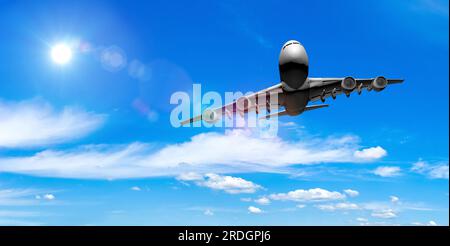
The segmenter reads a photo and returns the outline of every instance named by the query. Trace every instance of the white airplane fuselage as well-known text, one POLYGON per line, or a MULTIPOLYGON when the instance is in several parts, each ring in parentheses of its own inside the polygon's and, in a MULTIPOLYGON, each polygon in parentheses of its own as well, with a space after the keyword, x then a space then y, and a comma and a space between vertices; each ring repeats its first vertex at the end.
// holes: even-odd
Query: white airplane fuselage
POLYGON ((282 48, 279 57, 279 66, 280 80, 282 84, 283 92, 279 99, 279 103, 284 106, 288 115, 297 115, 302 113, 308 103, 309 98, 309 94, 308 90, 298 90, 304 86, 308 79, 309 61, 306 49, 298 41, 292 40, 285 43, 282 48))

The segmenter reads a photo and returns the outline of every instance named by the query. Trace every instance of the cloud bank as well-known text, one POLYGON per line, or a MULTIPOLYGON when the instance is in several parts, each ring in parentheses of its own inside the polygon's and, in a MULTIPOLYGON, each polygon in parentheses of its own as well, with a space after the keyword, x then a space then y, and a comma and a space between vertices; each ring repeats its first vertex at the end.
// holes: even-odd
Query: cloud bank
POLYGON ((0 171, 40 176, 69 178, 106 179, 136 178, 140 177, 175 176, 188 172, 207 173, 271 172, 277 172, 293 165, 304 164, 302 165, 325 163, 359 163, 377 160, 378 155, 371 159, 366 156, 360 158, 354 153, 365 150, 360 148, 358 138, 353 136, 331 137, 323 139, 318 138, 293 141, 288 141, 278 138, 261 138, 246 130, 233 130, 223 133, 203 133, 192 137, 190 141, 178 144, 171 144, 157 148, 153 144, 136 142, 124 145, 88 145, 66 150, 45 150, 29 156, 0 157, 0 171))

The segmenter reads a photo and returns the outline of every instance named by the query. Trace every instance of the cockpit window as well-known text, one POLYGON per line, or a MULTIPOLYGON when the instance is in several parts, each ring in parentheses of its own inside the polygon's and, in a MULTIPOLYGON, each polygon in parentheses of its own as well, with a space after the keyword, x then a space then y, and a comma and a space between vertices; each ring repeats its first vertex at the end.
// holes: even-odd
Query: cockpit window
POLYGON ((293 41, 295 42, 290 42, 286 44, 283 48, 284 49, 288 46, 294 44, 301 44, 299 42, 293 41))

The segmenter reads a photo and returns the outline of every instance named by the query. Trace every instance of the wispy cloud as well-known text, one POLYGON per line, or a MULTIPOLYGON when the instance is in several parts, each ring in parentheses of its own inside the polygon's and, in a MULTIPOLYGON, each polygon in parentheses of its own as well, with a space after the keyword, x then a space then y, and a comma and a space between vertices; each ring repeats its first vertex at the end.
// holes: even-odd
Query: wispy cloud
POLYGON ((0 210, 0 226, 34 226, 41 225, 41 223, 34 221, 38 216, 39 218, 42 214, 38 213, 40 212, 31 211, 9 210, 0 210))
POLYGON ((396 196, 390 196, 390 201, 395 204, 400 202, 400 199, 396 196))
POLYGON ((396 212, 392 209, 384 209, 386 210, 375 211, 371 213, 372 218, 373 217, 387 219, 396 218, 397 216, 396 212))
POLYGON ((359 217, 355 220, 362 223, 367 222, 368 222, 368 219, 367 218, 359 217))
POLYGON ((449 166, 448 161, 446 162, 431 163, 421 160, 420 160, 413 164, 411 171, 417 173, 425 175, 430 178, 433 179, 449 179, 449 166))
POLYGON ((50 193, 46 193, 48 194, 41 195, 37 195, 34 197, 38 200, 42 200, 41 199, 49 201, 55 200, 56 199, 55 195, 54 195, 50 193))
POLYGON ((256 31, 254 27, 251 26, 248 20, 249 19, 244 18, 245 14, 240 13, 237 9, 224 3, 219 4, 225 12, 229 14, 231 18, 229 18, 233 23, 233 29, 237 30, 243 34, 244 35, 252 39, 256 42, 262 46, 266 48, 270 48, 272 47, 272 43, 266 38, 258 32, 256 31))
POLYGON ((54 110, 51 105, 41 100, 36 99, 34 100, 15 102, 4 102, 0 101, 0 148, 18 148, 44 146, 68 141, 82 137, 90 133, 99 127, 104 122, 105 116, 85 111, 76 107, 66 107, 59 111, 54 110))
POLYGON ((141 188, 137 186, 134 186, 130 188, 130 190, 135 191, 141 191, 141 188))
POLYGON ((359 195, 359 192, 355 190, 350 189, 346 189, 345 191, 344 189, 344 193, 351 197, 355 197, 359 195))
POLYGON ((9 210, 0 210, 0 218, 8 218, 29 217, 34 217, 39 216, 39 213, 32 211, 27 211, 9 210))
POLYGON ((415 222, 411 223, 412 225, 419 226, 436 226, 438 225, 435 221, 431 220, 430 221, 425 223, 419 222, 415 222))
POLYGON ((266 197, 261 197, 259 198, 254 200, 255 203, 262 205, 266 205, 270 204, 270 199, 266 197))
POLYGON ((204 215, 211 216, 215 215, 214 214, 212 210, 211 209, 207 209, 204 211, 204 215))
POLYGON ((6 157, 0 158, 0 171, 41 176, 73 178, 110 179, 163 176, 170 175, 174 176, 190 172, 206 173, 269 172, 278 172, 282 169, 291 165, 304 164, 335 163, 357 163, 377 160, 379 156, 372 158, 359 158, 354 152, 363 151, 359 145, 359 138, 354 136, 331 137, 327 138, 311 138, 294 141, 287 141, 280 138, 262 138, 247 130, 231 130, 223 134, 214 132, 196 135, 189 141, 183 143, 167 145, 156 150, 154 145, 145 143, 132 143, 124 145, 89 145, 67 150, 46 150, 30 156, 6 157))
POLYGON ((31 205, 37 202, 35 200, 34 198, 35 194, 39 192, 37 190, 29 189, 0 189, 0 206, 12 206, 31 205))
MULTIPOLYGON (((348 202, 338 202, 340 203, 319 204, 314 206, 317 208, 324 211, 332 212, 341 211, 364 210, 369 211, 371 216, 376 218, 389 219, 397 217, 397 211, 390 207, 390 206, 383 203, 360 203, 360 204, 348 202)), ((367 220, 363 221, 360 218, 360 222, 367 222, 367 220)))
POLYGON ((420 0, 416 1, 413 1, 413 5, 412 8, 418 11, 425 11, 442 16, 448 17, 449 13, 449 6, 448 1, 442 0, 420 0))
POLYGON ((353 203, 345 202, 341 202, 343 203, 329 204, 323 204, 317 205, 315 206, 321 210, 329 211, 344 210, 356 210, 361 209, 357 204, 353 203))

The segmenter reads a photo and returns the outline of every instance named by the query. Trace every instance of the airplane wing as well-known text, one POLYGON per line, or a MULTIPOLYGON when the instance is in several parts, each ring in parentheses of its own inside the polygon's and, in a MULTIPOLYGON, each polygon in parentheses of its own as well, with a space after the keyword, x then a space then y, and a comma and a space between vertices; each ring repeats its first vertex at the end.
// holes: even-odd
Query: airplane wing
POLYGON ((363 89, 371 90, 380 91, 389 85, 403 82, 403 79, 387 79, 383 77, 370 78, 366 79, 355 79, 351 77, 344 78, 309 78, 310 101, 315 101, 320 100, 324 102, 326 98, 331 96, 334 99, 337 95, 344 94, 349 97, 351 93, 355 91, 359 94, 361 94, 363 89))
POLYGON ((275 94, 278 96, 282 91, 282 84, 280 83, 252 94, 241 97, 234 101, 223 106, 218 108, 205 110, 203 114, 194 117, 190 119, 185 120, 181 122, 181 125, 192 123, 197 121, 202 120, 213 122, 223 115, 226 115, 230 117, 234 113, 238 113, 242 115, 249 112, 254 110, 259 113, 259 110, 266 109, 269 113, 271 108, 278 107, 278 105, 270 105, 270 97, 275 94))

